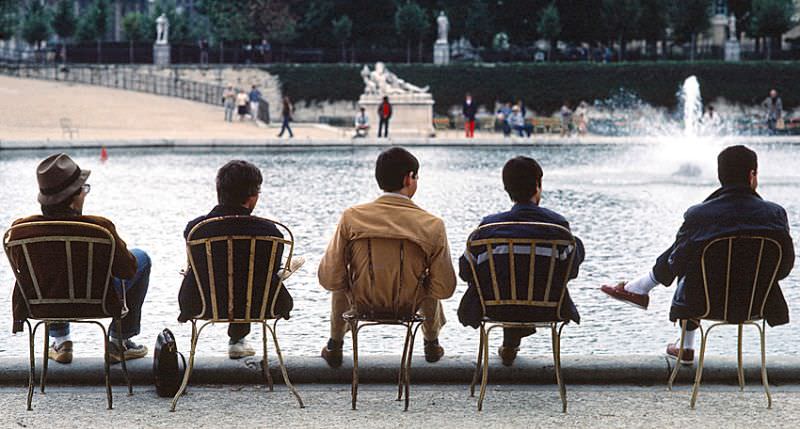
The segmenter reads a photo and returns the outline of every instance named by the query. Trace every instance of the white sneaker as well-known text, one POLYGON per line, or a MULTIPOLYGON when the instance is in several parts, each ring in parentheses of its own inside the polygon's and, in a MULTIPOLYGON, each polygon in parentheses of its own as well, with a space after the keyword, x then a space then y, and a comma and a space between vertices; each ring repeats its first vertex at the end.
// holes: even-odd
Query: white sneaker
POLYGON ((229 344, 229 351, 228 351, 230 359, 239 359, 255 355, 255 351, 247 342, 244 338, 233 344, 229 344))

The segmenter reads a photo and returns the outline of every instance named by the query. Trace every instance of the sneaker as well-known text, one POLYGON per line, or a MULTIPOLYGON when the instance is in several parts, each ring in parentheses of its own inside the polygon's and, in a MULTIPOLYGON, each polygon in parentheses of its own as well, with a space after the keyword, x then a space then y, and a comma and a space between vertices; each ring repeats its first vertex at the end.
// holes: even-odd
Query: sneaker
MULTIPOLYGON (((684 348, 680 363, 683 365, 692 365, 694 360, 694 350, 690 349, 684 348)), ((671 343, 667 345, 666 353, 667 357, 678 360, 677 359, 679 352, 679 348, 675 343, 671 343)))
POLYGON ((439 361, 444 355, 444 349, 439 343, 437 339, 432 341, 425 341, 424 348, 424 352, 426 361, 430 363, 434 363, 439 361))
POLYGON ((72 362, 73 356, 73 345, 72 341, 63 341, 57 348, 55 343, 51 344, 48 351, 48 357, 56 362, 64 364, 68 364, 72 362))
POLYGON ((519 348, 517 347, 512 347, 500 346, 497 352, 502 361, 503 366, 512 366, 515 359, 517 355, 519 348))
POLYGON ((243 338, 233 344, 229 344, 228 354, 230 359, 239 359, 255 355, 255 350, 247 342, 244 338, 243 338))
MULTIPOLYGON (((145 357, 148 353, 148 349, 146 346, 137 344, 129 339, 123 340, 124 357, 126 361, 145 357)), ((111 363, 117 363, 121 362, 123 353, 121 353, 116 340, 109 338, 109 358, 111 363)))
POLYGON ((321 356, 327 363, 331 368, 338 368, 342 365, 343 361, 343 352, 341 347, 337 348, 331 349, 326 345, 321 352, 321 356))
POLYGON ((603 285, 600 290, 613 298, 641 309, 647 310, 649 303, 649 296, 645 294, 638 294, 630 292, 624 289, 625 282, 621 282, 613 286, 607 285, 603 285))

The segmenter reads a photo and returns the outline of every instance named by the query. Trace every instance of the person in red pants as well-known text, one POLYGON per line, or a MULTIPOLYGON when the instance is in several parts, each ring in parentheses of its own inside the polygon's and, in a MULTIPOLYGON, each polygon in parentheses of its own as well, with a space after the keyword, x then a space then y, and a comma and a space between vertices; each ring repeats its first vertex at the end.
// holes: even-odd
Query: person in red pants
POLYGON ((467 93, 463 105, 462 111, 464 116, 464 120, 465 132, 467 138, 474 138, 475 120, 477 111, 477 107, 470 93, 467 93))

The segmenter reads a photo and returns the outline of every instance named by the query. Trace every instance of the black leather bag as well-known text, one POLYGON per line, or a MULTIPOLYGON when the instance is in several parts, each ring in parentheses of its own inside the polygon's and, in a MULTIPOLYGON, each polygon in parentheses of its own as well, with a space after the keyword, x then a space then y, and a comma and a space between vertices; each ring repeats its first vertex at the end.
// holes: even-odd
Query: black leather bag
POLYGON ((182 354, 178 352, 176 343, 173 333, 168 329, 164 329, 158 336, 156 342, 154 352, 153 370, 154 382, 158 396, 163 397, 173 397, 177 392, 181 384, 186 366, 186 361, 182 354), (178 356, 181 358, 183 365, 179 367, 178 356))

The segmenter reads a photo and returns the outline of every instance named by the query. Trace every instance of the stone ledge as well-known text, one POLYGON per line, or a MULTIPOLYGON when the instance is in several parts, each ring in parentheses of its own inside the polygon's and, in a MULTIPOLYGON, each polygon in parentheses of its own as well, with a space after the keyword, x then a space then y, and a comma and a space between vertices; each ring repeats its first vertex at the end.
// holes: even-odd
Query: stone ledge
MULTIPOLYGON (((610 384, 665 385, 673 362, 663 356, 637 355, 623 357, 577 355, 562 357, 562 371, 567 384, 605 385, 610 384)), ((222 357, 201 355, 196 358, 191 384, 257 384, 264 383, 259 358, 248 358, 236 361, 222 357)), ((494 354, 490 359, 489 382, 493 384, 546 384, 555 383, 552 358, 548 356, 525 357, 519 356, 513 367, 503 367, 494 354)), ((412 367, 412 384, 469 384, 474 370, 474 357, 461 356, 447 357, 435 364, 428 364, 421 355, 415 357, 412 367)), ((343 367, 336 369, 330 369, 320 357, 285 357, 290 379, 294 383, 329 383, 346 384, 351 382, 352 360, 347 355, 343 367)), ((76 358, 70 366, 50 362, 48 373, 48 384, 88 385, 103 385, 103 363, 99 357, 76 358)), ((365 355, 360 358, 360 380, 364 383, 396 383, 400 356, 365 355)), ((705 383, 736 384, 736 358, 730 357, 708 356, 706 360, 703 377, 705 383)), ((780 356, 768 359, 769 381, 774 384, 800 383, 800 357, 780 356)), ((0 385, 26 385, 28 376, 28 360, 24 358, 0 358, 0 385)), ((152 354, 147 358, 129 362, 129 372, 135 385, 152 384, 152 354)), ((745 356, 745 370, 748 383, 760 383, 760 366, 757 356, 745 356)), ((693 379, 695 366, 681 368, 678 379, 680 383, 688 383, 693 379)), ((270 360, 272 376, 276 383, 283 383, 276 357, 272 355, 270 360)), ((112 377, 117 384, 122 382, 121 365, 112 365, 112 377)), ((37 374, 41 367, 41 356, 37 356, 37 374)))

